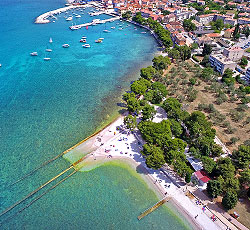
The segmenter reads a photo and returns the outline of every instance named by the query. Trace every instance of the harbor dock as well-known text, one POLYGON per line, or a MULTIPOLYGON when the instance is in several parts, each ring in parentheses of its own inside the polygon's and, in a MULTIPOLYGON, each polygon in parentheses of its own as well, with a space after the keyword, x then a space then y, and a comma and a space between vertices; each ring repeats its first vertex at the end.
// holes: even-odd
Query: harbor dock
POLYGON ((116 20, 118 20, 121 18, 118 16, 116 17, 115 17, 103 20, 94 21, 94 19, 92 22, 76 25, 75 25, 68 27, 72 30, 76 30, 81 28, 83 27, 99 24, 103 24, 107 22, 112 22, 116 20))
POLYGON ((61 8, 47 12, 41 15, 36 18, 35 23, 39 24, 43 24, 50 23, 49 17, 53 17, 53 16, 69 10, 81 8, 85 9, 85 8, 93 6, 95 6, 93 7, 97 6, 89 3, 88 4, 80 5, 72 5, 61 8))

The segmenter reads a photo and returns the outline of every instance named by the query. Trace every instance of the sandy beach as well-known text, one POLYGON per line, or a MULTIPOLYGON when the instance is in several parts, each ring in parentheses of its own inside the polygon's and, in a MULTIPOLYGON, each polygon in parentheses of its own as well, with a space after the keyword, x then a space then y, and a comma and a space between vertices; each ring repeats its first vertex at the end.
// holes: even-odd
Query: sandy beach
MULTIPOLYGON (((96 135, 78 146, 63 157, 72 162, 78 161, 81 157, 86 156, 83 161, 79 162, 75 167, 80 171, 89 171, 107 162, 115 160, 123 161, 127 163, 143 177, 151 189, 154 189, 160 200, 166 195, 171 196, 171 202, 190 223, 194 229, 227 229, 227 226, 218 220, 213 222, 211 218, 211 213, 207 210, 202 209, 203 206, 197 204, 195 199, 190 199, 187 195, 187 185, 167 166, 165 166, 159 170, 155 170, 151 169, 146 166, 144 157, 140 153, 143 147, 144 142, 140 135, 139 131, 137 130, 132 134, 123 126, 123 119, 126 114, 124 114, 96 135)), ((153 121, 158 122, 167 118, 165 111, 161 107, 156 107, 157 113, 153 121)), ((232 229, 236 229, 235 226, 228 222, 227 225, 232 229)))

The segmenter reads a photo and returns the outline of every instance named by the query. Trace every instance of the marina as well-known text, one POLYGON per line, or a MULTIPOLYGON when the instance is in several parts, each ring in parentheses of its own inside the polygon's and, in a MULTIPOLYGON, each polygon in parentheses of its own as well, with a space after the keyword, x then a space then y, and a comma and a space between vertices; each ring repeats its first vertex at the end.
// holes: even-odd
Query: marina
MULTIPOLYGON (((67 11, 77 9, 85 9, 89 7, 101 8, 101 7, 98 3, 94 2, 89 2, 88 4, 74 5, 68 5, 67 3, 67 6, 54 10, 47 12, 41 15, 36 18, 35 23, 40 24, 44 24, 52 22, 48 19, 51 17, 52 19, 56 19, 55 15, 62 14, 60 13, 66 12, 67 14, 67 11)), ((91 12, 92 16, 99 15, 103 13, 104 12, 91 12)), ((76 18, 80 18, 81 17, 80 15, 76 15, 76 18)))

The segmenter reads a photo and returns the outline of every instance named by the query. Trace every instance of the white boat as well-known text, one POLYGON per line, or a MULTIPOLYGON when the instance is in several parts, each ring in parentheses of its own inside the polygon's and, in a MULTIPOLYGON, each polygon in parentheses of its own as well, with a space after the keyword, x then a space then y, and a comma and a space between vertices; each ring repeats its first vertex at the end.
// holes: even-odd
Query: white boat
POLYGON ((104 38, 99 38, 99 40, 104 40, 104 38))
POLYGON ((63 44, 62 46, 63 48, 67 48, 71 45, 67 44, 63 44))
POLYGON ((82 36, 82 39, 87 39, 87 37, 86 36, 82 36))
POLYGON ((44 60, 47 61, 51 60, 51 58, 47 57, 45 57, 44 60))
POLYGON ((119 28, 119 30, 123 30, 123 28, 119 28))
POLYGON ((29 54, 32 56, 38 56, 38 53, 37 52, 33 52, 29 54))
POLYGON ((73 17, 70 17, 66 18, 66 21, 70 21, 74 18, 73 17))
POLYGON ((112 32, 108 30, 103 30, 103 32, 108 33, 112 32))
POLYGON ((49 40, 49 43, 52 43, 53 41, 51 37, 49 40))
POLYGON ((2 64, 0 62, 0 67, 2 67, 2 64))
POLYGON ((90 44, 85 44, 81 46, 85 47, 83 48, 90 48, 90 44))
POLYGON ((115 27, 111 27, 111 29, 115 29, 115 27))
POLYGON ((78 18, 81 18, 81 15, 77 15, 74 17, 78 18))
POLYGON ((52 49, 46 49, 46 52, 52 52, 52 49))
POLYGON ((80 42, 85 43, 86 43, 86 39, 81 39, 80 42))

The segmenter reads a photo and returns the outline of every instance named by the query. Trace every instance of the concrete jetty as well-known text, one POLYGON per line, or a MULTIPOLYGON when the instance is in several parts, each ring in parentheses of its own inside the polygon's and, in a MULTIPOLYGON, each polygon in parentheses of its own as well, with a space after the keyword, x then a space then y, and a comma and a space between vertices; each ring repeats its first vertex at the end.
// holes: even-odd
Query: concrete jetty
POLYGON ((83 5, 72 5, 61 8, 47 12, 41 15, 36 18, 35 23, 41 24, 45 24, 50 22, 49 17, 53 17, 53 16, 69 10, 80 8, 85 8, 90 7, 93 5, 91 4, 85 4, 83 5))
POLYGON ((72 30, 76 30, 81 28, 84 27, 98 24, 102 24, 108 22, 112 22, 116 20, 118 20, 121 18, 119 16, 115 17, 103 20, 93 20, 92 22, 76 25, 68 27, 72 30))

